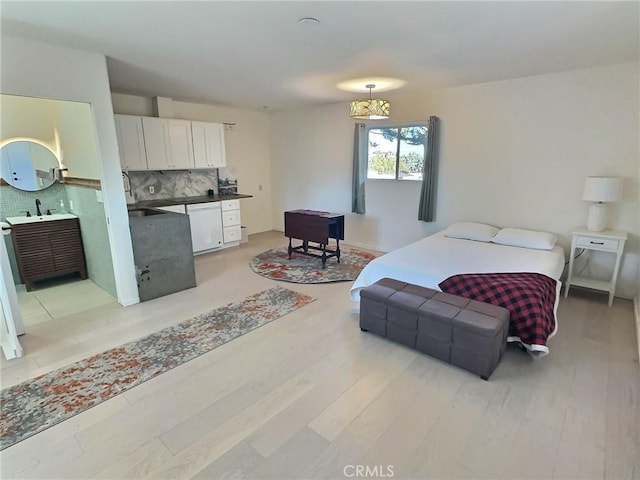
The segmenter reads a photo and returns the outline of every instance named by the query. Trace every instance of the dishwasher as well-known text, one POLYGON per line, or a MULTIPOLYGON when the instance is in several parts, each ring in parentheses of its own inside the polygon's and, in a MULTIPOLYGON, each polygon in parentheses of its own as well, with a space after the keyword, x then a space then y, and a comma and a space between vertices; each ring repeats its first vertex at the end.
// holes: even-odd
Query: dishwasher
POLYGON ((219 202, 210 202, 198 204, 188 204, 186 210, 190 220, 193 251, 194 255, 206 252, 223 246, 223 234, 221 210, 221 206, 219 202))

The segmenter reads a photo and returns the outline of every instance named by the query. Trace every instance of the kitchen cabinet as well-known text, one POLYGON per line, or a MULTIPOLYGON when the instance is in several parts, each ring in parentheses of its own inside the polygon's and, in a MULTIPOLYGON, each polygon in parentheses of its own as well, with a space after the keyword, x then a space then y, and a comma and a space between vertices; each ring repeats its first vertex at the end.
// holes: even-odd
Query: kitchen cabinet
POLYGON ((181 204, 177 205, 173 205, 161 207, 154 207, 160 210, 176 213, 184 214, 186 213, 185 206, 184 204, 181 204))
POLYGON ((236 199, 230 200, 221 201, 223 236, 225 246, 228 244, 239 244, 241 237, 241 220, 239 200, 236 199))
POLYGON ((115 117, 115 124, 117 136, 121 168, 124 170, 147 170, 147 160, 144 137, 143 133, 142 118, 138 116, 116 114, 115 117))
POLYGON ((147 166, 149 170, 185 170, 194 168, 193 146, 190 121, 150 117, 142 117, 142 122, 147 160, 147 166))
POLYGON ((82 279, 86 279, 87 275, 85 259, 80 231, 79 221, 76 217, 61 220, 43 221, 28 223, 12 223, 12 238, 21 280, 25 285, 27 291, 31 291, 33 282, 42 279, 77 272, 82 279))
POLYGON ((219 168, 226 166, 226 160, 224 134, 224 125, 219 123, 204 122, 174 119, 115 114, 115 122, 122 170, 182 170, 219 168))
POLYGON ((193 149, 195 168, 218 168, 226 166, 226 161, 224 137, 224 124, 192 121, 191 126, 193 145, 193 149))

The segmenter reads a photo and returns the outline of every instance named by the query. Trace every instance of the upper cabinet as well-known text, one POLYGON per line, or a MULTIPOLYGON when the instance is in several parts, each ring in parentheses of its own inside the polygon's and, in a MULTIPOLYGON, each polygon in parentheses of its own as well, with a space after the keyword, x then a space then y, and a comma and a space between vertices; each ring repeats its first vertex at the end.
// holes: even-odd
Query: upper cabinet
POLYGON ((142 117, 142 121, 147 155, 147 165, 149 170, 190 169, 194 168, 191 126, 190 121, 149 117, 142 117))
POLYGON ((145 148, 145 142, 143 134, 142 117, 129 115, 115 115, 115 123, 117 135, 120 159, 122 169, 129 170, 147 170, 147 160, 145 148))
POLYGON ((193 141, 193 150, 194 154, 195 168, 217 168, 226 166, 226 162, 224 136, 224 129, 222 124, 214 123, 192 121, 191 126, 193 141))
POLYGON ((222 124, 174 119, 125 115, 115 115, 116 127, 122 168, 129 170, 179 170, 217 168, 226 166, 224 138, 224 129, 222 124))

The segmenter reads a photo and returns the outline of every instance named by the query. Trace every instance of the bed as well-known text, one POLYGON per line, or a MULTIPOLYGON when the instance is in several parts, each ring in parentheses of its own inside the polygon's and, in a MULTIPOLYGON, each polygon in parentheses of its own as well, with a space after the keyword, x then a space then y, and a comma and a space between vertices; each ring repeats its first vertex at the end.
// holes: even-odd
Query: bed
MULTIPOLYGON (((486 241, 451 238, 442 231, 374 259, 362 271, 355 281, 350 291, 351 299, 358 302, 361 289, 383 278, 388 277, 426 287, 458 294, 461 292, 441 288, 440 284, 462 288, 467 288, 462 284, 482 280, 487 291, 495 291, 496 287, 513 285, 515 279, 532 279, 541 284, 545 282, 552 293, 538 295, 540 304, 533 308, 546 310, 551 318, 548 325, 544 326, 544 338, 529 342, 521 333, 521 320, 517 319, 514 326, 514 312, 508 305, 504 305, 513 315, 508 340, 519 343, 537 355, 544 355, 550 352, 545 342, 557 332, 557 309, 561 285, 560 278, 564 268, 565 258, 563 249, 556 245, 547 250, 502 245, 486 241)), ((540 318, 528 318, 523 320, 540 328, 540 318)), ((487 299, 471 295, 462 295, 482 301, 487 299)), ((511 290, 507 288, 506 293, 510 294, 511 290)), ((489 301, 496 304, 500 302, 489 301)))

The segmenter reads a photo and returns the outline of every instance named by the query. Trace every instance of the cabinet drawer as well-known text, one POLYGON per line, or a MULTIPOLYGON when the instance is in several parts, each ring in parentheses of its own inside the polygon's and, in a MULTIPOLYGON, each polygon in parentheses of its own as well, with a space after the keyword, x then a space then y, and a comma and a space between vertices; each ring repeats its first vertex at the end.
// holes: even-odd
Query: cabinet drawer
POLYGON ((224 227, 235 226, 240 225, 241 221, 240 212, 239 210, 233 210, 229 211, 222 211, 222 222, 224 227))
POLYGON ((240 208, 239 200, 237 199, 233 199, 235 200, 229 200, 221 201, 221 207, 222 211, 235 210, 239 210, 240 208))
POLYGON ((599 238, 582 237, 578 237, 575 245, 579 248, 583 248, 593 250, 599 250, 604 251, 617 252, 619 245, 619 240, 615 239, 599 238))
POLYGON ((223 230, 224 243, 228 243, 232 242, 239 241, 241 237, 241 226, 233 226, 231 227, 225 227, 223 230))

